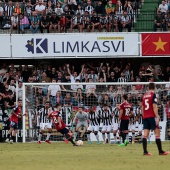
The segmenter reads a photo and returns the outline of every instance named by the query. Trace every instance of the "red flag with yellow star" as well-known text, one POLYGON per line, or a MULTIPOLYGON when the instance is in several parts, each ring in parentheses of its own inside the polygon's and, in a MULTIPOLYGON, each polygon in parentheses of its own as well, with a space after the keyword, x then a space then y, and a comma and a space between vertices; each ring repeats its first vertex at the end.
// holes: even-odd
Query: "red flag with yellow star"
POLYGON ((143 33, 142 36, 142 55, 145 56, 155 56, 170 55, 170 34, 168 33, 143 33))

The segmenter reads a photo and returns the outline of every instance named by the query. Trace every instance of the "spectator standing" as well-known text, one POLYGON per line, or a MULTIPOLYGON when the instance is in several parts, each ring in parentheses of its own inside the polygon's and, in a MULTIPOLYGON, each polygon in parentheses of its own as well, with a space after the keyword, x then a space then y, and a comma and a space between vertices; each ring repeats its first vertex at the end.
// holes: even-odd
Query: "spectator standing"
POLYGON ((32 74, 28 67, 28 65, 25 65, 24 68, 23 73, 22 71, 21 77, 23 77, 23 81, 26 82, 28 82, 28 79, 31 74, 32 74))
POLYGON ((115 78, 115 74, 114 71, 111 71, 110 74, 108 74, 107 78, 107 82, 117 82, 115 78))
POLYGON ((57 79, 57 72, 55 67, 52 67, 51 71, 51 75, 50 73, 49 76, 51 79, 53 78, 57 79))
MULTIPOLYGON (((59 90, 60 93, 61 89, 60 86, 55 84, 51 84, 50 86, 49 84, 48 91, 48 100, 50 100, 52 106, 54 107, 56 104, 56 95, 59 90)), ((56 83, 56 79, 54 77, 52 80, 52 83, 56 83)))
POLYGON ((127 80, 124 76, 124 75, 123 71, 118 79, 118 82, 127 82, 127 80))
POLYGON ((117 82, 119 77, 120 77, 121 71, 120 73, 119 68, 116 64, 116 67, 114 69, 115 76, 114 76, 116 80, 117 82))
POLYGON ((130 70, 130 63, 129 63, 127 64, 126 64, 125 68, 122 72, 124 73, 124 75, 128 82, 130 82, 132 80, 133 76, 133 70, 130 70))
POLYGON ((72 106, 73 103, 72 98, 70 94, 71 93, 66 93, 66 96, 64 97, 63 104, 64 107, 68 107, 72 106))
POLYGON ((165 81, 170 81, 170 66, 167 66, 165 71, 164 72, 164 77, 165 81))
POLYGON ((42 79, 41 77, 40 82, 44 81, 48 83, 49 82, 51 82, 51 80, 49 76, 48 78, 46 72, 43 72, 42 75, 42 79))
POLYGON ((90 78, 94 81, 92 82, 97 82, 98 78, 97 74, 95 74, 95 70, 93 69, 91 69, 90 72, 90 74, 88 74, 88 78, 90 78))
MULTIPOLYGON (((82 69, 79 75, 78 75, 76 71, 74 71, 74 66, 73 69, 73 73, 72 75, 69 67, 69 64, 67 64, 67 69, 69 76, 70 74, 71 83, 75 83, 76 79, 79 79, 80 81, 84 67, 84 65, 82 65, 82 69)), ((71 85, 71 90, 73 87, 73 85, 71 85)))
MULTIPOLYGON (((78 91, 76 90, 79 89, 83 90, 83 85, 75 84, 77 85, 71 85, 73 86, 72 90, 74 91, 78 91)), ((80 83, 80 81, 81 80, 77 79, 76 78, 75 83, 80 83)))

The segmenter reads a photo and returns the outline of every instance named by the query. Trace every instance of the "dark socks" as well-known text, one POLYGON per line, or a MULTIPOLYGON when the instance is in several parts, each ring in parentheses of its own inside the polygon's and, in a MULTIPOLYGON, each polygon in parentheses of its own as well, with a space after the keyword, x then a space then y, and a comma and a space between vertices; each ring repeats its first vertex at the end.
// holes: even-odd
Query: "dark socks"
POLYGON ((164 151, 162 149, 162 144, 160 138, 156 138, 156 142, 159 153, 163 153, 164 151))
POLYGON ((12 140, 15 141, 16 136, 12 136, 12 140))
POLYGON ((144 137, 143 137, 142 141, 143 147, 143 149, 144 153, 148 153, 147 148, 147 139, 144 137))
POLYGON ((75 145, 75 141, 74 143, 72 136, 69 140, 73 145, 75 145))
POLYGON ((7 138, 10 139, 10 134, 9 135, 8 133, 7 138))

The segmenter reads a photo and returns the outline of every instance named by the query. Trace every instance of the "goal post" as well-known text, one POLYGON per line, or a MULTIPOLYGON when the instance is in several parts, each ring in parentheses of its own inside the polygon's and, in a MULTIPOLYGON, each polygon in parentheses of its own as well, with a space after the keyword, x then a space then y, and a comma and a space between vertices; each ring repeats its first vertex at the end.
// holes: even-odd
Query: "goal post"
MULTIPOLYGON (((113 111, 117 104, 122 102, 121 98, 122 94, 128 94, 128 101, 133 104, 133 109, 135 113, 143 94, 148 90, 148 82, 125 82, 107 83, 23 83, 22 89, 23 91, 23 114, 26 114, 22 118, 22 142, 32 142, 36 141, 37 136, 39 132, 39 118, 37 118, 36 125, 34 121, 37 110, 44 106, 45 101, 50 100, 54 108, 56 102, 60 102, 62 105, 62 120, 66 123, 67 127, 73 130, 73 125, 72 121, 77 111, 78 106, 82 105, 84 107, 84 111, 88 113, 91 106, 95 107, 95 111, 99 111, 104 103, 107 103, 112 111, 113 111), (56 90, 55 86, 59 86, 61 90, 56 91, 55 94, 51 92, 56 90)), ((161 139, 164 141, 170 139, 170 82, 155 82, 156 86, 156 94, 158 99, 159 113, 160 117, 161 139)), ((63 141, 63 136, 56 132, 54 127, 50 140, 53 141, 63 141)), ((79 130, 80 132, 80 136, 82 135, 84 140, 86 140, 86 134, 83 128, 79 130)), ((151 131, 151 140, 154 140, 154 135, 151 131)), ((102 127, 102 121, 100 124, 100 130, 102 127)), ((135 125, 137 130, 137 122, 135 125)), ((92 140, 94 137, 92 133, 92 140)), ((138 133, 136 129, 136 135, 138 133)), ((113 136, 110 137, 113 138, 113 136)))

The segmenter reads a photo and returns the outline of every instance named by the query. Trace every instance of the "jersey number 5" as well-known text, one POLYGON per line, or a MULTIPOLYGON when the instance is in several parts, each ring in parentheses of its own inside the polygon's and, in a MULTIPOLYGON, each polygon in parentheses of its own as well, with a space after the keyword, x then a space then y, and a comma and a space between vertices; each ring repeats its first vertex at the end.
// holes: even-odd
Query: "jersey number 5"
POLYGON ((149 99, 145 99, 144 104, 145 104, 145 108, 143 109, 148 110, 149 108, 149 99))

